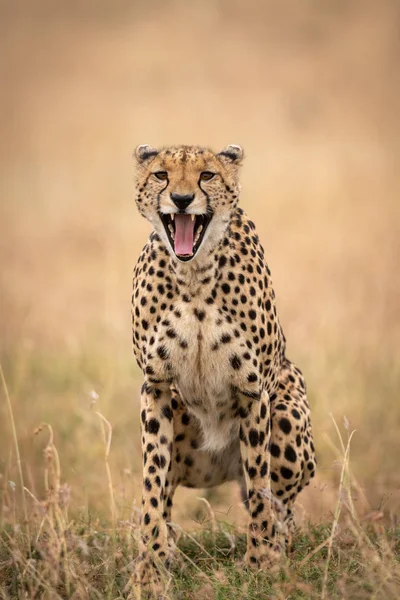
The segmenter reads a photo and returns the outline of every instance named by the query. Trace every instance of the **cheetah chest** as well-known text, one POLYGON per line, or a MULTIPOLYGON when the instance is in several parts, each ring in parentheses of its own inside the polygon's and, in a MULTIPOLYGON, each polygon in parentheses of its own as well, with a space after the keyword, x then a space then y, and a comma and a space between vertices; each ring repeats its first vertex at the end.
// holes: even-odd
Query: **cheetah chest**
POLYGON ((157 372, 163 371, 175 384, 189 412, 196 417, 204 434, 204 449, 220 450, 228 445, 238 434, 238 420, 235 415, 236 390, 249 386, 249 373, 254 371, 255 358, 250 354, 244 338, 234 323, 230 323, 217 307, 205 305, 199 301, 196 305, 180 307, 177 314, 172 313, 159 325, 156 346, 156 352, 158 356, 157 372))

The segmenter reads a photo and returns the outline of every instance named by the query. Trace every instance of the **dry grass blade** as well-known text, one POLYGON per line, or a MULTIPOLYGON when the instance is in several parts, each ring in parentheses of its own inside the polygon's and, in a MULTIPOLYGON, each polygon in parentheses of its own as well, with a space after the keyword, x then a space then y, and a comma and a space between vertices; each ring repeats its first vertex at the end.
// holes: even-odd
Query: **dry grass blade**
POLYGON ((111 471, 109 463, 109 459, 112 437, 112 427, 110 423, 100 412, 96 411, 96 413, 100 419, 102 424, 102 428, 103 438, 105 446, 105 453, 104 455, 108 486, 110 501, 110 510, 113 529, 115 529, 116 521, 116 511, 114 493, 111 471))
POLYGON ((12 406, 2 366, 0 363, 0 374, 5 395, 12 431, 12 435, 17 461, 17 465, 21 490, 21 498, 24 517, 24 526, 26 531, 28 550, 30 553, 30 533, 29 524, 25 494, 25 487, 20 454, 18 441, 16 428, 12 406))
POLYGON ((355 431, 352 431, 349 436, 346 447, 344 445, 338 427, 332 415, 331 416, 339 436, 342 448, 344 448, 344 453, 342 466, 339 485, 338 496, 334 517, 331 529, 331 533, 328 542, 328 552, 324 572, 321 595, 321 600, 325 600, 327 597, 327 587, 329 571, 329 566, 331 558, 334 538, 335 538, 343 501, 342 497, 346 482, 348 479, 348 472, 351 441, 355 431))
POLYGON ((209 516, 209 520, 211 523, 211 529, 214 534, 216 532, 218 528, 216 520, 215 514, 209 502, 206 498, 202 497, 197 497, 197 499, 204 503, 205 507, 206 505, 207 512, 209 516))

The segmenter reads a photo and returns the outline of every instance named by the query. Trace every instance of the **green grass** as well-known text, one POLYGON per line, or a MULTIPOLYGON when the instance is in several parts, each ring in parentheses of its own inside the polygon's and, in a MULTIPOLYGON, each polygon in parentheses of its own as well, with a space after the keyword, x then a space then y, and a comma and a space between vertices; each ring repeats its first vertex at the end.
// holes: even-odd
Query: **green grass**
MULTIPOLYGON (((138 536, 138 511, 141 489, 141 468, 138 411, 140 380, 130 361, 107 360, 90 352, 67 356, 48 356, 25 352, 2 361, 16 428, 14 433, 5 389, 1 391, 0 450, 0 599, 106 599, 129 598, 128 585, 134 566, 138 536), (22 486, 26 488, 24 510, 22 486)), ((238 503, 237 490, 230 486, 207 491, 193 490, 178 491, 173 516, 182 529, 176 563, 165 577, 168 600, 305 599, 396 599, 400 597, 400 532, 395 494, 397 473, 396 461, 397 429, 388 412, 379 410, 384 397, 387 406, 397 407, 398 368, 387 363, 376 372, 343 356, 332 378, 321 366, 310 387, 319 398, 311 398, 319 462, 317 480, 298 498, 306 519, 301 533, 295 538, 292 551, 283 559, 279 576, 249 572, 242 562, 245 551, 245 513, 238 503), (345 414, 344 427, 337 428, 327 412, 332 405, 341 423, 345 414), (358 429, 351 442, 350 462, 350 429, 358 429), (198 500, 199 495, 207 498, 211 506, 198 500)))
MULTIPOLYGON (((135 549, 134 531, 128 523, 121 524, 113 531, 98 522, 72 521, 63 532, 56 527, 52 528, 49 521, 28 540, 20 529, 5 527, 1 537, 0 562, 0 589, 2 598, 127 598, 127 587, 134 563, 135 549)), ((192 535, 182 534, 176 562, 167 580, 166 597, 172 599, 221 600, 237 598, 251 600, 270 598, 293 600, 321 598, 327 555, 327 543, 331 533, 329 525, 310 526, 305 532, 298 534, 289 556, 283 558, 281 572, 274 578, 263 572, 252 573, 242 563, 246 543, 244 534, 221 522, 215 530, 205 530, 192 535)), ((366 526, 352 528, 344 523, 335 539, 328 572, 325 598, 378 599, 397 599, 400 593, 400 529, 366 526)))

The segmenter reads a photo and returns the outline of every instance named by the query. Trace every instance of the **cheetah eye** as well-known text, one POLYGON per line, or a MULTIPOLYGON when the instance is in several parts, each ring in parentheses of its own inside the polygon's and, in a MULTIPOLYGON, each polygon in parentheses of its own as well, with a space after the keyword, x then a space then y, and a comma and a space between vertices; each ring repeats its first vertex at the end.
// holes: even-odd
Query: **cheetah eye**
POLYGON ((200 179, 203 181, 208 181, 214 178, 216 174, 209 171, 205 171, 200 174, 200 179))
POLYGON ((166 180, 168 176, 168 173, 165 171, 159 171, 154 173, 153 173, 157 179, 158 179, 162 181, 166 180))

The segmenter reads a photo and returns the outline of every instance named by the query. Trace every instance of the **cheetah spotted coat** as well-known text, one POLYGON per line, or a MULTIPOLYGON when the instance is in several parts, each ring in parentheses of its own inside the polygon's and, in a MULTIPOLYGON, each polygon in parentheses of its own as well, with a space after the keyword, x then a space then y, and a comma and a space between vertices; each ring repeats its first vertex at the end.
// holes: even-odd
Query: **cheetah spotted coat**
POLYGON ((238 206, 239 191, 238 170, 244 154, 239 146, 229 146, 218 154, 201 147, 178 146, 157 150, 145 145, 136 149, 136 202, 140 212, 155 228, 140 256, 134 271, 132 306, 134 352, 144 378, 141 394, 141 414, 143 465, 143 487, 141 529, 141 549, 135 573, 135 584, 156 594, 162 589, 160 574, 168 565, 173 552, 173 531, 169 525, 174 493, 178 485, 203 488, 234 480, 239 483, 249 515, 248 540, 245 561, 251 567, 272 569, 278 562, 282 542, 288 539, 294 527, 292 507, 297 496, 314 475, 315 461, 308 402, 302 372, 286 358, 284 336, 277 314, 270 273, 254 224, 238 206))

